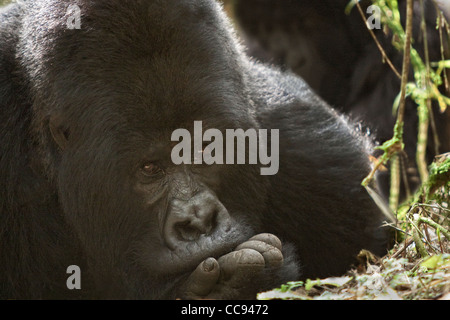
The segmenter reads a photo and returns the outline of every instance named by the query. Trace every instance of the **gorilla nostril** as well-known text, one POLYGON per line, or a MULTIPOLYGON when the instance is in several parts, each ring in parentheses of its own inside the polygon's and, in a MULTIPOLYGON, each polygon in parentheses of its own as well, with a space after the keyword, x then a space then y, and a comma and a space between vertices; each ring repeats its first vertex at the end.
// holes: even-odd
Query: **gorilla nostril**
POLYGON ((195 226, 190 222, 186 222, 182 223, 177 223, 174 227, 179 237, 182 241, 195 241, 199 239, 203 232, 198 228, 195 226))
POLYGON ((205 227, 205 231, 204 233, 208 235, 209 234, 214 230, 217 224, 217 220, 218 210, 214 210, 211 214, 208 215, 207 219, 205 219, 204 223, 205 227))

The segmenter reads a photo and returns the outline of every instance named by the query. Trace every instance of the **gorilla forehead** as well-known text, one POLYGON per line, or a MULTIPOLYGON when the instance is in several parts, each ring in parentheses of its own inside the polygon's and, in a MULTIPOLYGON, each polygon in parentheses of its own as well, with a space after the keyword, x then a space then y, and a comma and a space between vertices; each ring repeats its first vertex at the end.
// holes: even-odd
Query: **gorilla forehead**
POLYGON ((84 111, 91 117, 94 113, 103 118, 102 109, 111 117, 111 109, 115 109, 117 115, 139 127, 138 123, 154 123, 156 127, 164 120, 164 128, 178 129, 179 123, 216 117, 248 120, 248 111, 251 104, 244 92, 245 88, 240 57, 237 46, 229 28, 218 28, 229 23, 220 10, 216 10, 217 3, 213 1, 194 0, 190 1, 173 0, 167 1, 114 1, 77 1, 81 9, 81 30, 71 30, 66 27, 68 3, 59 1, 49 5, 53 10, 39 10, 39 1, 30 8, 35 11, 36 33, 33 37, 34 43, 25 44, 41 64, 34 64, 34 73, 41 73, 40 77, 51 81, 42 81, 46 88, 37 88, 36 92, 46 92, 53 100, 59 109, 79 115, 84 111), (38 22, 50 17, 42 17, 42 11, 57 17, 59 22, 46 25, 38 22), (61 105, 61 101, 69 101, 71 105, 61 105), (178 119, 172 124, 168 123, 169 119, 178 119), (44 33, 47 41, 41 41, 44 33))
POLYGON ((230 64, 234 63, 238 55, 232 48, 235 41, 228 27, 229 23, 223 13, 216 8, 217 2, 197 0, 145 1, 82 1, 77 2, 81 9, 81 29, 68 29, 67 22, 72 14, 66 10, 71 3, 64 1, 39 1, 28 3, 29 14, 35 18, 26 22, 28 33, 23 35, 25 48, 34 50, 36 58, 44 58, 44 62, 59 62, 55 65, 49 64, 50 70, 60 67, 58 71, 64 71, 63 62, 77 63, 75 67, 102 65, 106 67, 113 68, 124 63, 124 60, 136 61, 161 56, 178 60, 180 65, 189 65, 196 60, 203 65, 221 60, 223 71, 229 70, 230 64))

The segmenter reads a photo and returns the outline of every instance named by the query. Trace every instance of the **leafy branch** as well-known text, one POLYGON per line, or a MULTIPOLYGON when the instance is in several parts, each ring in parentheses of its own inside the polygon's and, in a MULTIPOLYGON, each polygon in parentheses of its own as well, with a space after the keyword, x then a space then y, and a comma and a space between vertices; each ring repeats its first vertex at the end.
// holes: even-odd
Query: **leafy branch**
MULTIPOLYGON (((416 161, 422 182, 428 180, 428 170, 425 157, 428 140, 428 131, 430 124, 434 127, 434 123, 432 118, 431 101, 436 100, 442 112, 450 105, 450 99, 442 94, 438 89, 443 83, 442 76, 445 75, 444 69, 450 67, 450 61, 429 62, 427 43, 427 27, 422 13, 421 24, 424 41, 425 63, 413 45, 412 31, 413 23, 413 0, 407 0, 406 23, 406 29, 403 28, 397 0, 372 0, 372 3, 380 8, 380 20, 385 27, 392 32, 392 45, 399 51, 403 52, 403 58, 400 93, 394 101, 393 108, 397 115, 396 123, 394 127, 393 138, 376 148, 384 152, 372 170, 362 183, 366 188, 373 179, 379 169, 391 160, 391 189, 390 208, 395 211, 398 206, 398 201, 400 174, 400 167, 398 163, 399 155, 404 151, 403 134, 406 98, 410 97, 417 105, 419 121, 416 161), (408 77, 411 67, 414 72, 414 81, 409 81, 408 77), (433 71, 433 67, 438 68, 433 71)), ((438 12, 438 28, 444 23, 442 14, 438 12)), ((358 0, 353 0, 351 5, 356 5, 361 14, 362 10, 358 0)), ((377 39, 377 46, 380 50, 385 62, 387 55, 381 48, 377 39)), ((440 145, 436 134, 435 134, 435 145, 440 145)), ((394 73, 398 74, 390 63, 394 73)), ((377 38, 371 30, 372 37, 377 38)), ((422 9, 423 13, 423 0, 421 0, 422 9)))

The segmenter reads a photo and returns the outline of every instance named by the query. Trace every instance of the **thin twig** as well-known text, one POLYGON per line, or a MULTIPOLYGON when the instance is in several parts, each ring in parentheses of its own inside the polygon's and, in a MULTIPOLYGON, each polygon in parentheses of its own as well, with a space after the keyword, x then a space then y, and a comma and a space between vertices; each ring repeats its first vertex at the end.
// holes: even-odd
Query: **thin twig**
POLYGON ((404 120, 405 107, 406 103, 406 90, 411 60, 411 45, 413 22, 413 0, 407 0, 406 26, 406 34, 404 46, 403 66, 401 80, 401 88, 400 101, 398 111, 398 115, 397 122, 403 124, 404 120))
POLYGON ((419 217, 419 222, 423 222, 423 223, 427 224, 435 229, 440 231, 449 241, 450 239, 450 231, 449 231, 445 228, 432 220, 428 218, 423 217, 419 217))
POLYGON ((411 238, 409 238, 405 240, 402 248, 397 251, 397 252, 392 255, 392 258, 397 258, 405 252, 408 247, 413 243, 413 239, 411 238))
MULTIPOLYGON (((436 2, 437 1, 433 0, 431 1, 435 8, 436 12, 438 16, 437 18, 440 41, 440 49, 441 59, 442 61, 446 60, 444 48, 444 44, 442 28, 443 26, 448 25, 447 21, 442 11, 439 6, 436 2)), ((445 89, 449 91, 449 83, 447 75, 447 72, 444 71, 443 75, 444 77, 444 81, 445 89)))
MULTIPOLYGON (((367 28, 374 41, 383 57, 384 61, 388 62, 387 63, 393 71, 398 78, 401 79, 401 75, 400 74, 395 67, 392 62, 387 55, 385 51, 379 41, 373 30, 369 28, 367 28)), ((366 22, 366 18, 364 13, 360 5, 358 0, 355 0, 355 3, 362 18, 364 22, 366 22)))
POLYGON ((411 189, 409 183, 407 171, 407 163, 406 165, 407 156, 406 152, 404 150, 399 153, 400 157, 400 167, 403 183, 405 190, 406 194, 406 198, 409 199, 411 198, 411 189))

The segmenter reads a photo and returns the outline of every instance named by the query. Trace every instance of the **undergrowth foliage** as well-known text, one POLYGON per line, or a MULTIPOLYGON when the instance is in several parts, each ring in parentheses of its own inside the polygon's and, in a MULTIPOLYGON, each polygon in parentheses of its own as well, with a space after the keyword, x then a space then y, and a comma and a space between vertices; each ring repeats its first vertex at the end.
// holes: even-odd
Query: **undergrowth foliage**
MULTIPOLYGON (((434 139, 434 145, 439 145, 438 136, 430 137, 428 133, 430 126, 434 130, 433 120, 430 115, 433 101, 442 112, 446 112, 450 104, 447 71, 450 67, 450 60, 446 60, 445 54, 450 32, 449 23, 434 2, 437 14, 436 29, 441 39, 441 61, 429 61, 426 37, 426 32, 422 32, 425 42, 424 59, 418 54, 412 36, 413 5, 424 6, 423 0, 417 1, 407 0, 407 18, 401 16, 397 0, 371 0, 378 7, 379 17, 384 32, 391 36, 393 46, 405 56, 403 63, 403 71, 392 70, 402 79, 401 91, 393 104, 393 113, 398 115, 392 139, 377 147, 385 153, 375 162, 373 172, 362 182, 363 186, 368 187, 376 172, 389 162, 391 169, 391 185, 390 208, 395 213, 395 222, 388 225, 396 230, 396 244, 386 257, 374 257, 370 252, 362 251, 359 257, 359 264, 347 274, 339 278, 317 279, 289 283, 272 291, 259 294, 259 299, 405 299, 450 299, 450 153, 439 155, 429 167, 426 161, 425 152, 429 139, 434 139), (417 105, 419 123, 416 162, 422 183, 421 187, 403 203, 399 205, 399 191, 401 176, 401 167, 396 165, 403 150, 403 125, 404 101, 409 96, 417 105), (415 76, 411 79, 407 78, 411 67, 415 76)), ((347 7, 347 11, 358 9, 365 16, 357 0, 352 0, 347 7)), ((422 13, 420 18, 422 22, 422 31, 426 30, 425 20, 422 13)))

